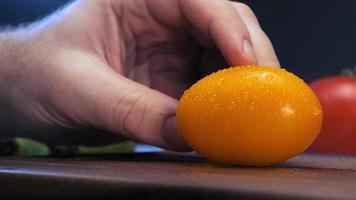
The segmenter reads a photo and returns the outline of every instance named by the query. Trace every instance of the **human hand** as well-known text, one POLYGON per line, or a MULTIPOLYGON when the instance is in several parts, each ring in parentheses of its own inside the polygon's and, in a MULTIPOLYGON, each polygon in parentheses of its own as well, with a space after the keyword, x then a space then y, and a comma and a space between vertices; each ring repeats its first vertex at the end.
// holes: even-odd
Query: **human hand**
POLYGON ((7 64, 0 67, 0 97, 12 117, 2 117, 10 131, 18 123, 24 124, 16 132, 30 131, 32 137, 44 142, 53 144, 82 143, 90 139, 98 143, 99 138, 110 133, 95 133, 89 137, 89 133, 86 128, 93 127, 167 149, 179 151, 189 150, 176 131, 175 118, 177 99, 187 87, 195 81, 197 76, 217 70, 216 66, 230 66, 255 63, 261 65, 280 66, 269 39, 261 29, 252 11, 244 4, 218 0, 81 0, 37 23, 16 31, 2 34, 0 62, 7 64))

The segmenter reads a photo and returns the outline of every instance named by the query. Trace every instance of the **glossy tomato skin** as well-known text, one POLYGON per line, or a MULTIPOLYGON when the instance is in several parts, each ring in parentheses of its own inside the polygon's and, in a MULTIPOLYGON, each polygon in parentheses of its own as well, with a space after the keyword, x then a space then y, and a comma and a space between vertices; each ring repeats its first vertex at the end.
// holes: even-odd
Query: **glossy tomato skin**
POLYGON ((323 121, 321 131, 319 135, 312 145, 307 149, 311 152, 339 154, 356 154, 356 78, 350 77, 335 76, 316 80, 309 85, 318 97, 323 111, 323 121))
POLYGON ((262 66, 253 66, 249 65, 227 68, 209 75, 200 80, 185 92, 179 101, 177 111, 177 128, 186 143, 199 154, 211 160, 219 163, 237 165, 251 165, 256 166, 269 165, 284 161, 304 151, 314 140, 320 131, 322 119, 321 107, 317 98, 308 85, 301 79, 286 70, 262 66))

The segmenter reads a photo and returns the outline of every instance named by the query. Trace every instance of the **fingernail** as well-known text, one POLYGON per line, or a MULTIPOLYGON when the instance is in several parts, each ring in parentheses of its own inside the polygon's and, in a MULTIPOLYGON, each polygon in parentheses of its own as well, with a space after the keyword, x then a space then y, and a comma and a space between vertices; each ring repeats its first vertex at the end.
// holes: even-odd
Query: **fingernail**
POLYGON ((178 151, 191 151, 191 148, 185 144, 185 143, 180 135, 177 130, 176 122, 176 118, 175 116, 171 116, 166 119, 162 128, 162 137, 168 144, 172 146, 178 151))
POLYGON ((251 60, 252 61, 256 64, 257 62, 256 57, 254 51, 254 49, 251 42, 249 41, 251 40, 245 39, 244 38, 243 45, 243 49, 244 53, 248 55, 251 60))

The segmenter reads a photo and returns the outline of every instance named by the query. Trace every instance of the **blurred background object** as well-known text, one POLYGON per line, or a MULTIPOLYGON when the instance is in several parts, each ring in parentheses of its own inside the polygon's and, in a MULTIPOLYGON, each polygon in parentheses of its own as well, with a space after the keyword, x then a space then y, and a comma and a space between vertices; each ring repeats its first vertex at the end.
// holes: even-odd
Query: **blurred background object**
MULTIPOLYGON (((282 65, 289 70, 303 77, 306 81, 310 81, 316 78, 333 74, 338 74, 343 68, 356 66, 356 56, 354 52, 356 44, 356 1, 352 0, 342 0, 344 1, 332 0, 325 1, 319 0, 301 0, 295 1, 273 0, 258 1, 254 0, 241 0, 252 8, 258 17, 261 25, 271 39, 273 43, 282 65)), ((15 26, 19 24, 30 22, 45 16, 69 2, 69 0, 0 0, 0 26, 15 26)))
POLYGON ((41 18, 56 10, 70 1, 68 0, 0 0, 0 25, 4 26, 5 25, 18 25, 24 23, 31 22, 41 18))

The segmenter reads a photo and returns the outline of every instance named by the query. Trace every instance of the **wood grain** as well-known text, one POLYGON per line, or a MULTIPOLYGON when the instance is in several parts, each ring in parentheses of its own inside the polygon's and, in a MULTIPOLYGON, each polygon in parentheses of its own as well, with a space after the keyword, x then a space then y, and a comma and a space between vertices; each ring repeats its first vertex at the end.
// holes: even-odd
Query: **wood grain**
POLYGON ((321 156, 312 154, 299 156, 278 165, 270 167, 255 167, 225 166, 214 164, 194 155, 168 154, 149 154, 131 154, 57 158, 37 158, 0 157, 0 199, 13 198, 39 199, 43 198, 60 199, 97 199, 101 198, 108 199, 224 199, 356 199, 356 157, 321 156))

